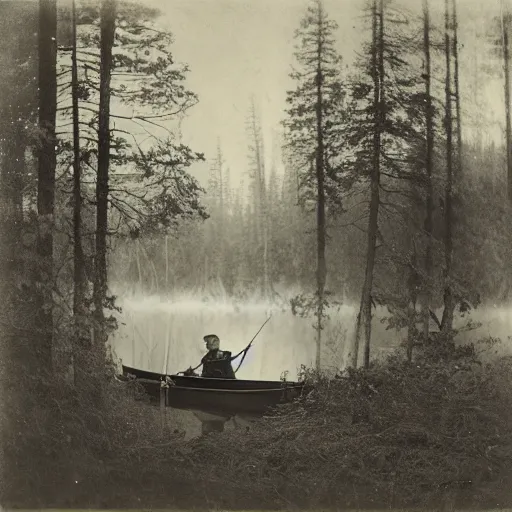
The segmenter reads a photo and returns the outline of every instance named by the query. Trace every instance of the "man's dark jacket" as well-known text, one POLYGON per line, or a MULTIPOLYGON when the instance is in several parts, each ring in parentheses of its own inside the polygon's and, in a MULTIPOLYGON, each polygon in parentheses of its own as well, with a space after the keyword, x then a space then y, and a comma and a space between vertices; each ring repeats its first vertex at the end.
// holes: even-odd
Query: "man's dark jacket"
POLYGON ((201 377, 212 378, 235 379, 236 377, 231 364, 231 352, 218 350, 210 350, 201 360, 203 367, 201 377))

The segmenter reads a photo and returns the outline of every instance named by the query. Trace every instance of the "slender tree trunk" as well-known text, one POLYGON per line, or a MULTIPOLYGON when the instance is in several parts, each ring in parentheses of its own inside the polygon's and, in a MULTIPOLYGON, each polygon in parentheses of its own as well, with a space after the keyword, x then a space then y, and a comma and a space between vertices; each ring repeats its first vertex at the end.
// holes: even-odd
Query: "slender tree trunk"
POLYGON ((256 112, 254 102, 254 98, 251 98, 251 107, 250 130, 251 137, 253 138, 255 163, 256 167, 252 185, 254 193, 253 201, 253 205, 255 217, 254 221, 255 227, 255 236, 256 242, 258 246, 262 239, 261 228, 262 223, 261 218, 262 213, 261 208, 261 194, 259 150, 259 143, 258 130, 256 120, 256 112))
POLYGON ((264 218, 263 235, 263 260, 264 266, 263 270, 264 280, 263 285, 265 298, 269 298, 271 290, 271 284, 269 272, 269 234, 268 219, 268 215, 265 214, 264 218))
POLYGON ((73 311, 75 322, 74 367, 75 383, 86 362, 86 354, 89 343, 88 332, 85 323, 86 312, 85 308, 86 288, 85 261, 82 243, 82 212, 81 179, 80 136, 79 125, 79 109, 78 78, 76 21, 76 7, 75 0, 73 0, 72 5, 72 101, 73 135, 73 216, 74 280, 73 311))
POLYGON ((72 107, 73 133, 73 253, 74 267, 73 282, 74 286, 73 303, 73 311, 75 326, 75 331, 73 343, 73 359, 74 379, 76 385, 83 385, 86 378, 84 374, 89 370, 90 333, 85 321, 86 317, 86 308, 85 304, 86 292, 85 260, 82 243, 82 220, 81 173, 80 141, 79 120, 78 67, 76 21, 76 7, 75 0, 73 0, 72 5, 72 107))
POLYGON ((221 279, 224 282, 226 274, 226 234, 225 227, 226 213, 225 209, 224 186, 223 159, 220 145, 220 141, 217 142, 217 159, 216 168, 217 174, 216 178, 218 181, 219 205, 218 216, 219 214, 219 227, 218 232, 220 256, 217 259, 217 274, 221 279))
POLYGON ((43 133, 38 158, 38 194, 37 205, 39 221, 39 229, 37 242, 40 270, 38 277, 42 287, 38 299, 37 323, 40 330, 36 351, 41 367, 51 368, 52 360, 53 326, 53 239, 55 188, 56 154, 56 125, 57 91, 56 66, 57 54, 57 11, 56 0, 40 0, 39 7, 39 126, 43 133))
POLYGON ((263 292, 265 299, 270 296, 269 256, 269 213, 268 209, 269 207, 266 189, 266 185, 265 168, 263 158, 263 152, 261 135, 260 133, 259 140, 261 146, 258 153, 259 167, 260 206, 261 218, 261 232, 263 245, 262 249, 263 269, 263 292))
MULTIPOLYGON (((276 224, 276 220, 281 211, 279 207, 278 179, 276 174, 275 157, 274 158, 269 179, 269 183, 266 189, 266 193, 268 208, 267 207, 266 254, 268 282, 269 291, 271 295, 274 293, 274 274, 271 262, 275 261, 276 255, 276 238, 274 233, 276 224)), ((276 138, 277 134, 273 134, 276 138)), ((275 156, 275 151, 272 152, 275 156)))
POLYGON ((418 263, 416 243, 413 238, 412 245, 412 255, 410 265, 410 270, 408 286, 409 298, 408 326, 407 349, 407 361, 412 362, 413 348, 417 338, 416 317, 416 308, 418 296, 418 290, 420 282, 420 278, 418 274, 417 267, 418 263))
POLYGON ((254 140, 254 149, 256 172, 254 179, 255 193, 254 201, 256 218, 256 227, 258 243, 262 249, 261 256, 262 260, 261 287, 261 291, 266 298, 269 294, 270 288, 269 268, 268 245, 268 219, 265 171, 265 167, 263 158, 263 144, 259 124, 257 121, 254 100, 251 101, 251 129, 254 140))
POLYGON ((204 275, 203 292, 207 292, 208 291, 209 281, 209 262, 207 253, 205 253, 204 258, 204 275))
POLYGON ((149 272, 151 281, 149 290, 151 294, 159 292, 158 273, 156 271, 155 265, 151 259, 147 249, 141 242, 139 238, 138 243, 140 252, 143 256, 147 263, 146 267, 149 272))
MULTIPOLYGON (((505 123, 506 130, 505 131, 506 160, 507 168, 507 193, 509 202, 512 202, 512 131, 511 108, 510 83, 510 52, 509 41, 510 19, 510 11, 508 7, 504 9, 503 0, 501 0, 501 20, 504 74, 504 89, 505 111, 506 118, 505 123)), ((510 266, 507 264, 504 274, 504 278, 510 283, 510 266)), ((508 284, 503 295, 505 301, 507 301, 510 287, 510 284, 508 284)))
POLYGON ((73 126, 73 199, 74 257, 74 300, 73 307, 74 315, 79 315, 83 313, 82 308, 84 304, 85 294, 84 258, 82 244, 82 227, 81 210, 82 206, 81 189, 81 174, 80 143, 79 118, 79 106, 77 48, 76 15, 76 0, 72 0, 72 104, 73 126))
POLYGON ((460 181, 461 178, 460 174, 463 171, 462 166, 462 144, 461 121, 460 87, 459 78, 458 38, 458 31, 457 0, 452 0, 452 12, 453 34, 453 47, 454 69, 454 79, 456 119, 457 147, 457 159, 456 164, 457 176, 460 181))
POLYGON ((110 89, 112 66, 112 50, 114 42, 116 11, 116 0, 102 0, 100 19, 100 88, 98 134, 98 163, 96 193, 96 233, 94 290, 93 294, 95 313, 95 348, 102 352, 106 342, 105 321, 103 309, 106 301, 107 291, 107 248, 108 214, 109 174, 111 137, 110 128, 110 89))
POLYGON ((263 248, 262 252, 263 264, 263 291, 265 299, 269 297, 271 288, 269 272, 269 219, 268 204, 266 190, 265 172, 261 155, 260 153, 260 191, 261 203, 260 207, 261 215, 261 219, 262 227, 261 225, 263 248))
MULTIPOLYGON (((473 78, 472 83, 473 90, 472 92, 473 104, 477 113, 475 121, 475 139, 478 158, 481 158, 482 154, 483 139, 482 134, 482 120, 480 96, 480 91, 481 87, 480 83, 479 62, 479 45, 474 45, 473 62, 473 78)), ((479 34, 477 29, 475 27, 475 31, 473 35, 475 41, 479 41, 479 34)))
POLYGON ((362 305, 360 305, 360 308, 356 318, 356 323, 354 337, 355 337, 354 342, 353 350, 350 356, 351 361, 350 362, 352 368, 357 368, 358 364, 359 354, 360 341, 361 323, 362 305))
POLYGON ((325 202, 324 175, 324 143, 323 120, 323 71, 322 67, 323 51, 323 33, 322 6, 319 2, 318 17, 317 62, 316 83, 317 102, 316 107, 317 144, 316 151, 317 207, 317 269, 316 273, 317 283, 317 317, 316 362, 316 369, 320 371, 321 365, 321 353, 323 321, 324 297, 327 271, 325 253, 326 239, 325 202))
POLYGON ((430 313, 433 279, 433 254, 432 247, 433 213, 434 208, 433 197, 432 166, 433 148, 434 141, 432 100, 431 89, 431 67, 430 44, 430 17, 428 0, 424 0, 423 6, 424 14, 424 44, 425 66, 425 109, 426 131, 425 165, 426 169, 426 213, 425 226, 426 241, 425 268, 427 279, 424 288, 423 325, 423 331, 424 341, 428 340, 429 335, 430 313))
POLYGON ((448 0, 445 0, 445 46, 446 68, 445 95, 445 119, 446 141, 446 164, 447 170, 445 190, 445 279, 444 302, 444 309, 441 324, 441 330, 444 332, 450 332, 453 326, 454 304, 454 300, 451 281, 452 273, 453 241, 453 207, 452 203, 453 191, 453 133, 452 110, 451 75, 451 60, 450 31, 448 0))
POLYGON ((169 294, 169 262, 168 241, 168 236, 166 233, 165 238, 165 283, 166 293, 169 294))
POLYGON ((225 211, 224 210, 224 192, 223 161, 222 154, 220 146, 220 142, 218 142, 217 149, 217 164, 218 168, 219 190, 219 199, 220 213, 222 218, 224 218, 225 211))
POLYGON ((255 162, 256 166, 255 186, 256 190, 255 197, 255 210, 257 217, 257 228, 258 242, 262 247, 262 251, 261 255, 262 259, 261 291, 266 298, 268 296, 270 287, 269 282, 268 245, 268 220, 266 194, 265 168, 263 159, 262 142, 259 124, 257 121, 254 100, 252 98, 251 107, 252 112, 251 121, 251 128, 254 139, 255 162))
POLYGON ((139 290, 140 294, 144 292, 142 269, 140 257, 140 251, 138 242, 135 242, 132 247, 133 247, 138 276, 139 290))
POLYGON ((506 121, 506 137, 507 159, 507 171, 508 197, 511 202, 512 200, 512 129, 511 112, 510 89, 510 60, 509 37, 509 13, 507 8, 506 13, 503 8, 503 0, 502 1, 502 18, 501 22, 502 26, 502 37, 504 68, 504 89, 506 121))
POLYGON ((359 317, 360 327, 356 333, 356 338, 360 336, 360 328, 364 329, 364 367, 368 369, 370 362, 371 330, 373 277, 375 264, 378 227, 378 219, 380 199, 380 168, 381 138, 382 128, 385 116, 384 106, 384 13, 383 0, 379 1, 379 8, 377 8, 377 0, 373 1, 373 33, 372 56, 372 75, 374 90, 374 98, 373 105, 374 115, 373 138, 373 159, 370 183, 370 206, 367 236, 367 254, 365 275, 361 297, 359 317))
POLYGON ((13 112, 12 105, 8 112, 2 112, 4 124, 1 128, 3 132, 3 140, 0 149, 1 165, 0 188, 1 192, 0 207, 0 220, 9 236, 2 244, 2 248, 8 256, 7 260, 1 260, 3 264, 2 269, 9 278, 19 275, 23 269, 22 261, 19 255, 19 249, 22 242, 23 204, 23 177, 25 170, 25 152, 27 145, 23 124, 20 120, 23 114, 16 107, 13 112))

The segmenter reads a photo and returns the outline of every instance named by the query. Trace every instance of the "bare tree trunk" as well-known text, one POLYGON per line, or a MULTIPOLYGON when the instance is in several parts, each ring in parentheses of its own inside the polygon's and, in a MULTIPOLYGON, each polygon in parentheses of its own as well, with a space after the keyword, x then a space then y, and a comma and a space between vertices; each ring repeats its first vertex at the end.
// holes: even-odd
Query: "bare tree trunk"
POLYGON ((356 325, 354 335, 355 336, 353 350, 351 354, 350 363, 353 368, 357 368, 358 364, 359 354, 360 341, 361 323, 361 306, 356 319, 356 325))
POLYGON ((423 6, 424 14, 424 44, 425 66, 425 96, 426 143, 425 154, 425 160, 427 184, 426 189, 426 213, 425 226, 426 241, 425 268, 427 279, 424 288, 423 325, 423 334, 425 341, 428 340, 429 334, 430 312, 432 292, 433 274, 433 254, 432 247, 433 213, 434 208, 433 199, 432 166, 433 148, 434 141, 432 100, 431 89, 431 67, 430 44, 430 17, 428 0, 424 0, 423 6))
POLYGON ((269 234, 268 219, 268 215, 265 214, 264 218, 263 235, 263 260, 264 266, 263 270, 264 280, 263 286, 264 290, 264 296, 269 299, 272 287, 270 279, 269 270, 269 234))
POLYGON ((471 26, 471 38, 474 42, 471 48, 471 80, 469 81, 471 98, 475 113, 472 117, 470 125, 474 128, 472 139, 477 158, 481 158, 483 145, 483 127, 486 122, 487 115, 482 111, 483 107, 481 99, 481 89, 480 64, 479 54, 481 50, 481 44, 478 44, 482 37, 480 20, 474 20, 471 26))
POLYGON ((323 81, 324 79, 322 67, 323 50, 322 17, 322 4, 318 3, 318 23, 317 56, 316 89, 317 96, 316 113, 317 138, 316 157, 317 201, 317 272, 316 270, 318 303, 317 308, 317 316, 316 363, 316 369, 320 371, 321 365, 321 351, 323 322, 324 298, 327 270, 325 254, 326 240, 325 201, 324 176, 324 143, 323 120, 323 81))
POLYGON ((203 290, 204 292, 208 291, 209 281, 209 262, 207 253, 205 253, 204 258, 204 279, 203 290))
POLYGON ((79 315, 83 313, 82 308, 84 304, 85 294, 85 284, 84 257, 81 236, 82 238, 82 227, 81 210, 82 206, 81 189, 81 173, 79 115, 78 71, 77 54, 76 10, 76 1, 72 0, 72 104, 73 126, 73 208, 74 258, 74 300, 73 307, 74 315, 79 315))
POLYGON ((460 86, 459 79, 459 69, 458 46, 458 24, 456 0, 452 0, 452 12, 453 34, 453 47, 454 69, 454 80, 456 116, 457 149, 457 163, 456 161, 457 176, 459 180, 461 179, 462 165, 462 145, 461 122, 460 86))
MULTIPOLYGON (((266 193, 268 209, 266 239, 266 262, 273 262, 276 256, 276 238, 274 233, 276 220, 280 210, 278 210, 279 197, 278 188, 278 180, 276 172, 276 160, 275 155, 276 153, 274 145, 272 166, 270 174, 268 186, 266 188, 266 193)), ((269 263, 267 271, 268 277, 268 284, 271 297, 274 293, 274 275, 273 268, 270 263, 269 263)), ((278 138, 278 134, 274 134, 274 138, 278 138)))
POLYGON ((12 283, 23 271, 23 263, 19 253, 22 232, 21 228, 23 220, 23 174, 25 170, 25 152, 27 144, 25 136, 25 131, 22 126, 19 109, 15 107, 14 111, 10 108, 8 113, 2 113, 5 125, 1 127, 4 134, 0 150, 0 164, 1 168, 0 183, 0 220, 8 237, 0 244, 7 259, 1 259, 4 274, 12 283))
MULTIPOLYGON (((263 151, 263 147, 260 147, 259 154, 259 175, 260 197, 260 208, 261 214, 263 250, 262 252, 263 262, 263 291, 265 299, 270 297, 271 288, 269 258, 269 209, 268 198, 266 190, 266 181, 263 151)), ((260 144, 263 145, 263 142, 260 135, 260 144)))
POLYGON ((39 227, 37 244, 40 268, 38 277, 42 287, 38 299, 37 323, 40 330, 39 340, 36 351, 41 367, 50 369, 52 364, 53 324, 53 285, 54 281, 53 266, 53 236, 55 192, 56 150, 56 125, 57 91, 56 65, 57 55, 57 11, 56 0, 39 0, 39 126, 43 133, 38 158, 38 194, 37 205, 39 221, 39 227))
POLYGON ((84 370, 87 358, 86 353, 90 346, 89 332, 85 325, 86 307, 85 308, 86 290, 85 261, 82 243, 82 208, 81 185, 81 167, 80 144, 78 78, 76 17, 76 4, 73 0, 72 5, 72 106, 73 128, 73 227, 74 271, 73 278, 74 282, 73 311, 75 323, 74 358, 74 369, 75 383, 77 383, 80 372, 84 370))
POLYGON ((418 296, 418 290, 420 282, 420 278, 418 274, 417 267, 418 263, 417 258, 417 250, 415 241, 413 238, 412 245, 412 250, 413 252, 410 264, 410 272, 408 285, 409 299, 408 324, 407 351, 407 359, 410 363, 412 361, 413 349, 417 336, 416 319, 416 308, 418 296))
POLYGON ((139 238, 138 244, 140 252, 144 257, 147 263, 147 267, 150 274, 151 282, 150 289, 150 293, 157 293, 158 295, 159 289, 158 274, 155 266, 149 255, 148 251, 145 246, 141 242, 139 238))
POLYGON ((137 267, 138 272, 139 280, 140 293, 144 293, 144 284, 143 286, 144 281, 143 278, 141 261, 140 254, 140 244, 137 242, 135 245, 135 255, 137 267))
POLYGON ((217 160, 216 167, 218 183, 219 203, 219 229, 218 236, 219 240, 220 258, 216 257, 216 274, 223 282, 226 275, 226 235, 225 224, 226 216, 225 205, 224 188, 225 188, 223 167, 224 163, 220 145, 220 141, 217 142, 217 160))
POLYGON ((76 7, 75 0, 72 1, 72 108, 73 130, 73 253, 74 267, 73 282, 74 286, 73 303, 73 311, 75 326, 75 331, 73 343, 73 363, 75 384, 79 385, 86 381, 83 373, 87 371, 90 347, 90 333, 85 321, 87 312, 85 304, 86 296, 86 285, 85 260, 82 242, 82 208, 81 185, 81 163, 80 150, 78 72, 76 19, 76 7))
MULTIPOLYGON (((222 154, 220 146, 220 142, 218 142, 217 149, 217 160, 219 184, 219 195, 220 211, 222 217, 225 213, 224 208, 224 190, 223 161, 222 154)), ((222 228, 224 226, 221 224, 222 228)))
MULTIPOLYGON (((509 38, 510 22, 511 18, 508 6, 505 10, 503 0, 501 0, 501 20, 504 73, 504 89, 505 111, 506 118, 505 121, 505 138, 507 173, 507 190, 509 202, 512 202, 512 133, 510 83, 510 57, 509 38)), ((504 277, 507 282, 510 283, 511 279, 510 274, 510 267, 507 262, 504 272, 504 277)), ((510 288, 510 284, 507 284, 502 300, 507 302, 510 288)))
POLYGON ((447 170, 445 190, 445 277, 444 304, 444 309, 441 324, 441 330, 444 332, 450 332, 453 326, 454 304, 454 300, 451 281, 452 273, 453 241, 453 207, 452 203, 453 191, 453 134, 452 111, 451 78, 451 67, 450 26, 449 19, 448 0, 445 0, 445 46, 446 68, 445 95, 446 162, 447 170))
POLYGON ((96 191, 96 237, 94 289, 93 294, 95 313, 95 348, 102 353, 106 342, 105 321, 103 309, 106 301, 107 291, 107 248, 108 214, 109 174, 111 137, 110 128, 110 89, 112 65, 113 65, 112 50, 114 42, 116 11, 116 0, 102 0, 100 19, 100 88, 98 134, 98 165, 96 191))
MULTIPOLYGON (((481 87, 480 83, 479 64, 479 46, 475 44, 473 56, 473 62, 474 66, 473 71, 473 82, 472 86, 473 90, 472 93, 473 104, 477 113, 478 113, 475 120, 475 135, 478 158, 481 158, 482 154, 483 141, 482 132, 483 134, 482 125, 481 113, 480 91, 481 87)), ((473 36, 476 42, 479 38, 479 34, 476 28, 473 36)))
POLYGON ((166 292, 168 295, 169 291, 169 262, 168 241, 168 235, 165 235, 165 284, 166 292))
MULTIPOLYGON (((359 315, 360 327, 364 327, 364 367, 368 369, 370 362, 371 330, 373 277, 374 273, 378 227, 378 219, 380 200, 380 170, 381 136, 385 114, 384 109, 384 13, 383 0, 379 1, 379 8, 377 8, 377 0, 373 1, 373 26, 372 63, 372 75, 374 90, 374 98, 373 105, 374 115, 373 138, 373 159, 370 183, 370 206, 367 237, 367 252, 365 276, 362 291, 359 315)), ((355 337, 360 336, 358 328, 355 337)))
POLYGON ((262 244, 262 257, 263 269, 261 282, 263 295, 267 297, 269 293, 270 286, 268 256, 268 220, 266 194, 265 169, 262 151, 262 143, 260 129, 256 119, 256 112, 253 98, 251 105, 252 114, 251 123, 251 127, 254 140, 254 147, 256 163, 256 173, 255 180, 256 184, 255 205, 255 209, 257 216, 257 226, 258 242, 262 244))
POLYGON ((510 65, 509 32, 509 11, 504 12, 503 4, 503 0, 502 0, 501 5, 502 43, 503 48, 504 70, 504 90, 505 102, 506 124, 506 137, 507 159, 507 171, 508 197, 511 202, 512 200, 512 131, 510 93, 510 65))

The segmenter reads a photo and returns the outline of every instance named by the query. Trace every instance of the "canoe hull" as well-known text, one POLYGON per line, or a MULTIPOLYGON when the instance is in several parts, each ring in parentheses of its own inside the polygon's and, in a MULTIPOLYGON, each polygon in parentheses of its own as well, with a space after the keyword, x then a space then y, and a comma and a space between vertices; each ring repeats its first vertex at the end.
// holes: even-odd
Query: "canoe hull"
POLYGON ((167 376, 151 372, 143 371, 123 366, 123 372, 125 376, 132 375, 144 388, 151 402, 155 405, 160 404, 161 386, 162 380, 167 380, 168 386, 165 390, 165 400, 166 406, 214 416, 227 419, 237 415, 249 418, 261 417, 272 408, 284 403, 289 402, 299 397, 303 390, 303 384, 294 382, 268 381, 256 381, 232 379, 217 379, 171 375, 167 376))
POLYGON ((198 388, 175 386, 170 386, 167 395, 167 405, 176 409, 200 411, 212 414, 230 417, 236 415, 242 415, 252 417, 258 417, 263 415, 271 408, 290 401, 300 396, 302 389, 302 385, 290 385, 271 389, 230 390, 222 389, 198 388))

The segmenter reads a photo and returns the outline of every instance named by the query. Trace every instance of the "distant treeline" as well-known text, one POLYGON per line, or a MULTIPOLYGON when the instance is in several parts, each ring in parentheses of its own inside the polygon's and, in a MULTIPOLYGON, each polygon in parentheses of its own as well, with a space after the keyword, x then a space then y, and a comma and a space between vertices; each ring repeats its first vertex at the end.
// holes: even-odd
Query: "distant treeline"
MULTIPOLYGON (((221 210, 213 188, 208 189, 207 203, 210 216, 206 221, 184 223, 172 234, 141 235, 136 241, 131 238, 117 238, 114 243, 111 263, 113 280, 144 294, 165 294, 185 290, 207 295, 222 292, 234 297, 271 297, 273 291, 279 293, 287 289, 315 290, 315 276, 311 266, 315 259, 315 213, 298 205, 296 184, 289 172, 282 178, 273 173, 267 186, 269 238, 268 245, 268 281, 271 291, 266 296, 262 241, 258 239, 253 206, 242 197, 239 190, 227 189, 221 210)), ((460 274, 476 305, 480 301, 496 304, 507 304, 510 299, 511 273, 507 262, 510 249, 508 226, 509 213, 506 204, 506 176, 503 171, 506 157, 504 147, 491 145, 484 148, 473 146, 465 148, 466 160, 464 181, 457 210, 459 240, 455 248, 455 260, 460 263, 460 274)), ((326 288, 337 297, 357 302, 363 278, 364 267, 365 233, 352 224, 352 220, 364 215, 365 205, 356 204, 365 197, 361 194, 350 199, 350 212, 329 217, 329 242, 327 246, 327 261, 330 270, 326 288)), ((392 242, 379 249, 376 268, 376 296, 407 296, 409 262, 395 259, 397 254, 406 254, 410 249, 411 235, 396 217, 386 216, 381 221, 381 232, 393 235, 392 242)), ((435 239, 441 244, 443 230, 441 219, 443 208, 443 196, 440 190, 435 199, 437 214, 435 239)), ((422 206, 418 204, 410 214, 420 216, 422 206)), ((441 268, 443 258, 438 256, 436 267, 441 268)))

